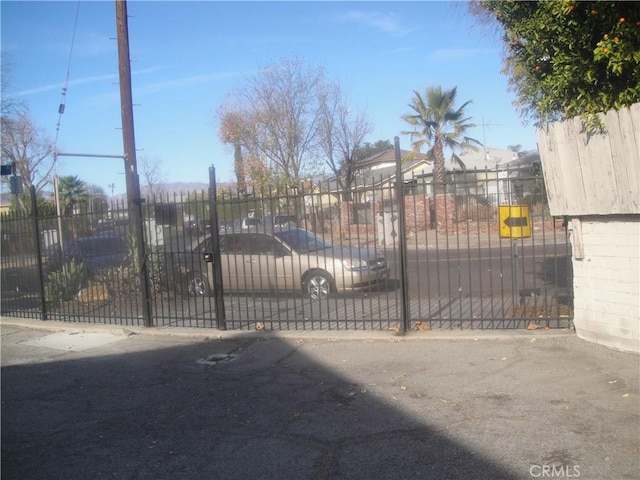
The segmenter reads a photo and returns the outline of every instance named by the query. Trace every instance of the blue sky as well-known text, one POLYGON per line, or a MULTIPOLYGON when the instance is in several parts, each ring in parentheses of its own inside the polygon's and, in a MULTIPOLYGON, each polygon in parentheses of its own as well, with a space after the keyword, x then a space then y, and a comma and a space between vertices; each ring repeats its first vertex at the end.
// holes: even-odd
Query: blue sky
MULTIPOLYGON (((337 80, 355 110, 365 110, 375 128, 367 141, 390 140, 399 135, 401 148, 410 148, 410 138, 399 134, 408 127, 399 117, 406 112, 413 93, 440 84, 445 90, 457 86, 459 102, 473 100, 466 110, 478 127, 469 134, 490 147, 506 149, 507 145, 521 145, 524 150, 536 149, 535 127, 523 126, 507 87, 507 78, 501 74, 502 56, 497 34, 482 26, 461 5, 449 2, 300 2, 128 1, 129 33, 137 156, 160 162, 165 182, 207 182, 209 165, 215 165, 219 181, 231 181, 233 152, 219 141, 214 114, 226 95, 264 66, 297 55, 309 65, 323 65, 328 78, 337 80)), ((55 2, 1 1, 1 47, 12 63, 11 92, 28 105, 34 122, 52 138, 61 152, 119 155, 123 152, 118 74, 115 2, 81 1, 55 2), (64 113, 59 120, 58 110, 68 70, 69 74, 64 113)), ((77 175, 88 183, 101 186, 109 194, 125 193, 123 161, 115 159, 61 157, 57 175, 77 175)))

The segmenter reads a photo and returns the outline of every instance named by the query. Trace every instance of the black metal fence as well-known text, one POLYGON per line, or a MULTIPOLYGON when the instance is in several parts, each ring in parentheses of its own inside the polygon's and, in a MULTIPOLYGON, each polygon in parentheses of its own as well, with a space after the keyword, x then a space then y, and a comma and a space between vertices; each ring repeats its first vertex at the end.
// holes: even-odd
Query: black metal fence
POLYGON ((569 327, 572 319, 571 265, 568 238, 562 219, 549 217, 539 176, 511 172, 470 172, 448 179, 446 193, 435 195, 420 173, 405 177, 401 190, 392 177, 374 179, 345 193, 334 191, 331 183, 307 183, 283 190, 253 188, 251 195, 215 191, 215 181, 209 191, 154 196, 143 203, 145 259, 136 258, 136 240, 125 205, 114 202, 102 210, 55 216, 2 214, 1 314, 10 316, 96 323, 242 329, 364 329, 368 330, 546 328, 569 327))

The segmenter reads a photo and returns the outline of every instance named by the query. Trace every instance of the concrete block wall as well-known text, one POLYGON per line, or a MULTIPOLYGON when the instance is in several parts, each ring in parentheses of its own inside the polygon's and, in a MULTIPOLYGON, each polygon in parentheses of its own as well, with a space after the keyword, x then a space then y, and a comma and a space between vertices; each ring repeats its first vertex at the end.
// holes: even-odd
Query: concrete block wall
POLYGON ((577 334, 580 338, 621 350, 640 353, 640 215, 623 216, 584 217, 571 219, 570 225, 573 256, 574 292, 574 322, 577 334))

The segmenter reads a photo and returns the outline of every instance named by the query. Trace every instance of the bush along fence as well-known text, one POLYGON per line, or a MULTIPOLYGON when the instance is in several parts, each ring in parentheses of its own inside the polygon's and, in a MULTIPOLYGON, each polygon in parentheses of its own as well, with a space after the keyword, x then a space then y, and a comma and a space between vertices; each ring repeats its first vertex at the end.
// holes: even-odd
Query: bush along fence
POLYGON ((148 196, 142 205, 144 239, 137 239, 124 202, 101 203, 102 208, 59 215, 39 215, 35 207, 27 214, 2 214, 2 314, 7 316, 128 325, 198 327, 224 329, 317 329, 419 330, 438 329, 566 328, 572 325, 572 279, 569 244, 563 219, 550 217, 540 176, 506 171, 473 171, 450 176, 444 192, 435 196, 427 176, 415 171, 405 175, 400 186, 394 176, 373 178, 346 191, 337 189, 334 181, 303 182, 295 188, 250 188, 240 193, 216 188, 214 173, 209 191, 148 196), (137 258, 139 240, 144 242, 144 258, 137 258))

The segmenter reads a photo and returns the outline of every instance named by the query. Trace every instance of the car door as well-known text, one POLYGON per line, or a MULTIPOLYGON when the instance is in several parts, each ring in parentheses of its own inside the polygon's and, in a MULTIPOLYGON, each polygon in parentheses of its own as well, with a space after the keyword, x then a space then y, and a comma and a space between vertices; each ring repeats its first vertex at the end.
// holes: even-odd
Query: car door
POLYGON ((267 290, 275 292, 296 290, 298 288, 293 276, 294 271, 292 267, 292 252, 283 245, 272 236, 267 234, 251 234, 252 238, 252 246, 255 258, 255 265, 257 265, 257 271, 260 277, 260 289, 267 290))
POLYGON ((276 242, 272 237, 262 234, 246 232, 234 235, 235 254, 234 265, 239 289, 251 292, 269 291, 273 289, 274 279, 277 273, 274 251, 276 242))
MULTIPOLYGON (((241 290, 239 283, 239 277, 237 273, 237 258, 241 252, 241 248, 236 249, 236 244, 234 241, 234 235, 220 235, 220 255, 223 287, 225 291, 234 291, 241 290)), ((207 262, 207 273, 212 288, 215 279, 214 266, 213 262, 207 262)), ((206 252, 211 254, 213 251, 213 240, 209 237, 202 248, 202 253, 206 252)))

